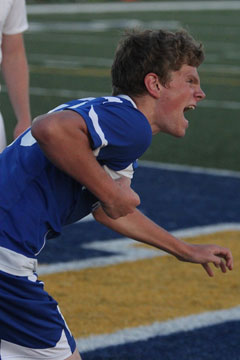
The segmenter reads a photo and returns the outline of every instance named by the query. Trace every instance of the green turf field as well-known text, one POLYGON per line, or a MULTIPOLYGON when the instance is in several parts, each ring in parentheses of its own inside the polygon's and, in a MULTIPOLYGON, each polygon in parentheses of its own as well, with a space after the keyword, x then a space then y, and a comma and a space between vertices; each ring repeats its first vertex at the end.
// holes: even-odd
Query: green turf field
MULTIPOLYGON (((239 93, 240 81, 240 25, 239 20, 240 10, 203 11, 142 12, 63 14, 56 14, 28 15, 30 30, 24 34, 30 69, 31 105, 33 117, 46 112, 61 103, 74 98, 95 95, 110 94, 111 90, 110 73, 110 67, 116 44, 124 28, 136 25, 145 28, 162 28, 176 29, 182 27, 187 28, 195 37, 204 43, 206 51, 206 60, 199 70, 203 90, 207 93, 207 98, 195 112, 190 112, 187 116, 191 120, 187 135, 184 139, 175 139, 165 135, 159 135, 154 138, 152 146, 142 159, 173 163, 185 164, 227 169, 240 170, 240 149, 239 145, 240 131, 239 117, 240 107, 240 97, 239 93)), ((1 98, 1 107, 7 126, 8 141, 11 141, 11 132, 15 120, 5 90, 2 91, 1 98)))

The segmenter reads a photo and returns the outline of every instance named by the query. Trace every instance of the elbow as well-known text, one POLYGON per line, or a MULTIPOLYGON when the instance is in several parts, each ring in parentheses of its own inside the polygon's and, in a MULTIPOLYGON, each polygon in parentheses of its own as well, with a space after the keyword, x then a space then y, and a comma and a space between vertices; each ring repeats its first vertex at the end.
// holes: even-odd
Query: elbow
POLYGON ((49 120, 47 115, 41 115, 37 117, 33 120, 33 121, 31 129, 32 136, 40 143, 48 143, 51 137, 52 132, 53 132, 51 123, 49 120))

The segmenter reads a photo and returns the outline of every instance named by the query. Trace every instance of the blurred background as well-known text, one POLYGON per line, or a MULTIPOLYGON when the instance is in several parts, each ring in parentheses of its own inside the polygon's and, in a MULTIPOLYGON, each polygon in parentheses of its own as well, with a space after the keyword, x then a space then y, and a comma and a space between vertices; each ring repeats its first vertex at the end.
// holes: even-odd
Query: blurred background
MULTIPOLYGON (((186 136, 182 139, 176 139, 164 134, 154 136, 152 145, 142 158, 143 162, 137 171, 134 187, 141 197, 141 210, 166 229, 192 243, 215 243, 230 247, 235 258, 235 272, 222 276, 218 273, 214 279, 207 278, 201 267, 177 262, 174 258, 132 243, 98 224, 89 218, 64 229, 61 237, 50 241, 41 253, 39 272, 49 291, 59 302, 62 311, 76 339, 84 360, 236 360, 240 360, 240 322, 239 253, 240 153, 240 91, 240 1, 101 1, 27 0, 28 17, 30 28, 24 35, 30 73, 30 99, 33 118, 69 100, 81 97, 111 95, 110 69, 116 45, 125 29, 133 27, 176 30, 183 27, 204 44, 206 59, 199 69, 202 87, 207 96, 195 111, 186 113, 190 123, 186 136)), ((4 85, 0 94, 1 108, 6 122, 8 141, 12 142, 12 130, 15 120, 4 85)))
MULTIPOLYGON (((239 92, 240 80, 240 25, 239 20, 240 10, 231 10, 230 1, 219 1, 222 10, 209 10, 195 1, 184 2, 184 7, 181 1, 169 2, 177 5, 176 10, 156 9, 149 10, 147 5, 142 8, 145 3, 141 1, 127 1, 117 2, 110 0, 105 2, 106 6, 100 1, 62 1, 27 0, 30 28, 25 34, 25 42, 30 70, 30 88, 32 116, 37 116, 70 99, 88 96, 96 96, 111 93, 110 68, 116 45, 125 28, 139 27, 144 28, 165 28, 173 30, 183 27, 190 31, 195 38, 203 42, 207 58, 199 70, 202 87, 208 96, 196 111, 187 114, 190 124, 186 137, 180 140, 172 138, 167 135, 155 136, 151 148, 142 159, 173 163, 195 165, 225 169, 240 170, 240 152, 239 141, 240 129, 239 120, 240 98, 239 92), (95 11, 87 6, 104 6, 95 11), (79 4, 84 7, 77 10, 71 6, 79 4), (114 5, 121 4, 120 8, 110 9, 114 5), (133 10, 129 11, 125 9, 133 6, 133 10), (62 4, 67 8, 61 8, 62 4), (37 5, 41 5, 41 10, 37 5)), ((1 107, 7 127, 8 141, 12 140, 12 130, 15 120, 5 90, 0 95, 1 107)), ((207 5, 211 2, 200 2, 207 5)), ((161 0, 154 3, 160 4, 161 0)))

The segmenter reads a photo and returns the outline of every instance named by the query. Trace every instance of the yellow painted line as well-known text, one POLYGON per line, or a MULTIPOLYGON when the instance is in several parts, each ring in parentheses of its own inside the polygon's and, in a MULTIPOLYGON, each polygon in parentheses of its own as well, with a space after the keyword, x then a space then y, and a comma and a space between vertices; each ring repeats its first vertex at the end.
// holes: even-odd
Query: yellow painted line
POLYGON ((222 274, 216 269, 214 278, 208 278, 201 266, 177 261, 174 257, 169 256, 143 260, 98 268, 86 269, 79 271, 53 274, 40 277, 46 284, 46 290, 57 300, 69 326, 76 338, 95 334, 110 333, 124 328, 150 324, 156 321, 165 321, 179 317, 214 310, 229 308, 240 304, 239 269, 240 231, 228 231, 220 233, 189 238, 186 240, 195 243, 214 243, 230 247, 235 257, 235 270, 226 274, 222 274))
POLYGON ((77 68, 65 68, 48 67, 31 65, 29 67, 31 73, 43 74, 64 75, 75 76, 98 77, 109 77, 110 75, 110 69, 108 68, 94 68, 89 67, 77 68))

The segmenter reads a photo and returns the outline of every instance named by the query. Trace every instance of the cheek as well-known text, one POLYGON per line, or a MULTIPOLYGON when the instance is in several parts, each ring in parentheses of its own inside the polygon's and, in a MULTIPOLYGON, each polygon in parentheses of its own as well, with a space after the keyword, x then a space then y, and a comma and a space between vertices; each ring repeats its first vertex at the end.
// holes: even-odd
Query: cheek
POLYGON ((187 93, 186 89, 181 88, 183 89, 176 94, 176 96, 172 104, 173 108, 178 110, 183 111, 186 105, 187 101, 187 93))
POLYGON ((179 94, 177 95, 173 98, 171 102, 169 102, 168 109, 169 107, 169 111, 173 112, 177 112, 181 111, 182 112, 184 108, 184 100, 183 96, 182 96, 179 94))
POLYGON ((188 89, 183 86, 182 87, 172 88, 170 92, 164 96, 162 104, 162 108, 165 112, 169 113, 182 112, 185 106, 186 106, 187 90, 188 89))

